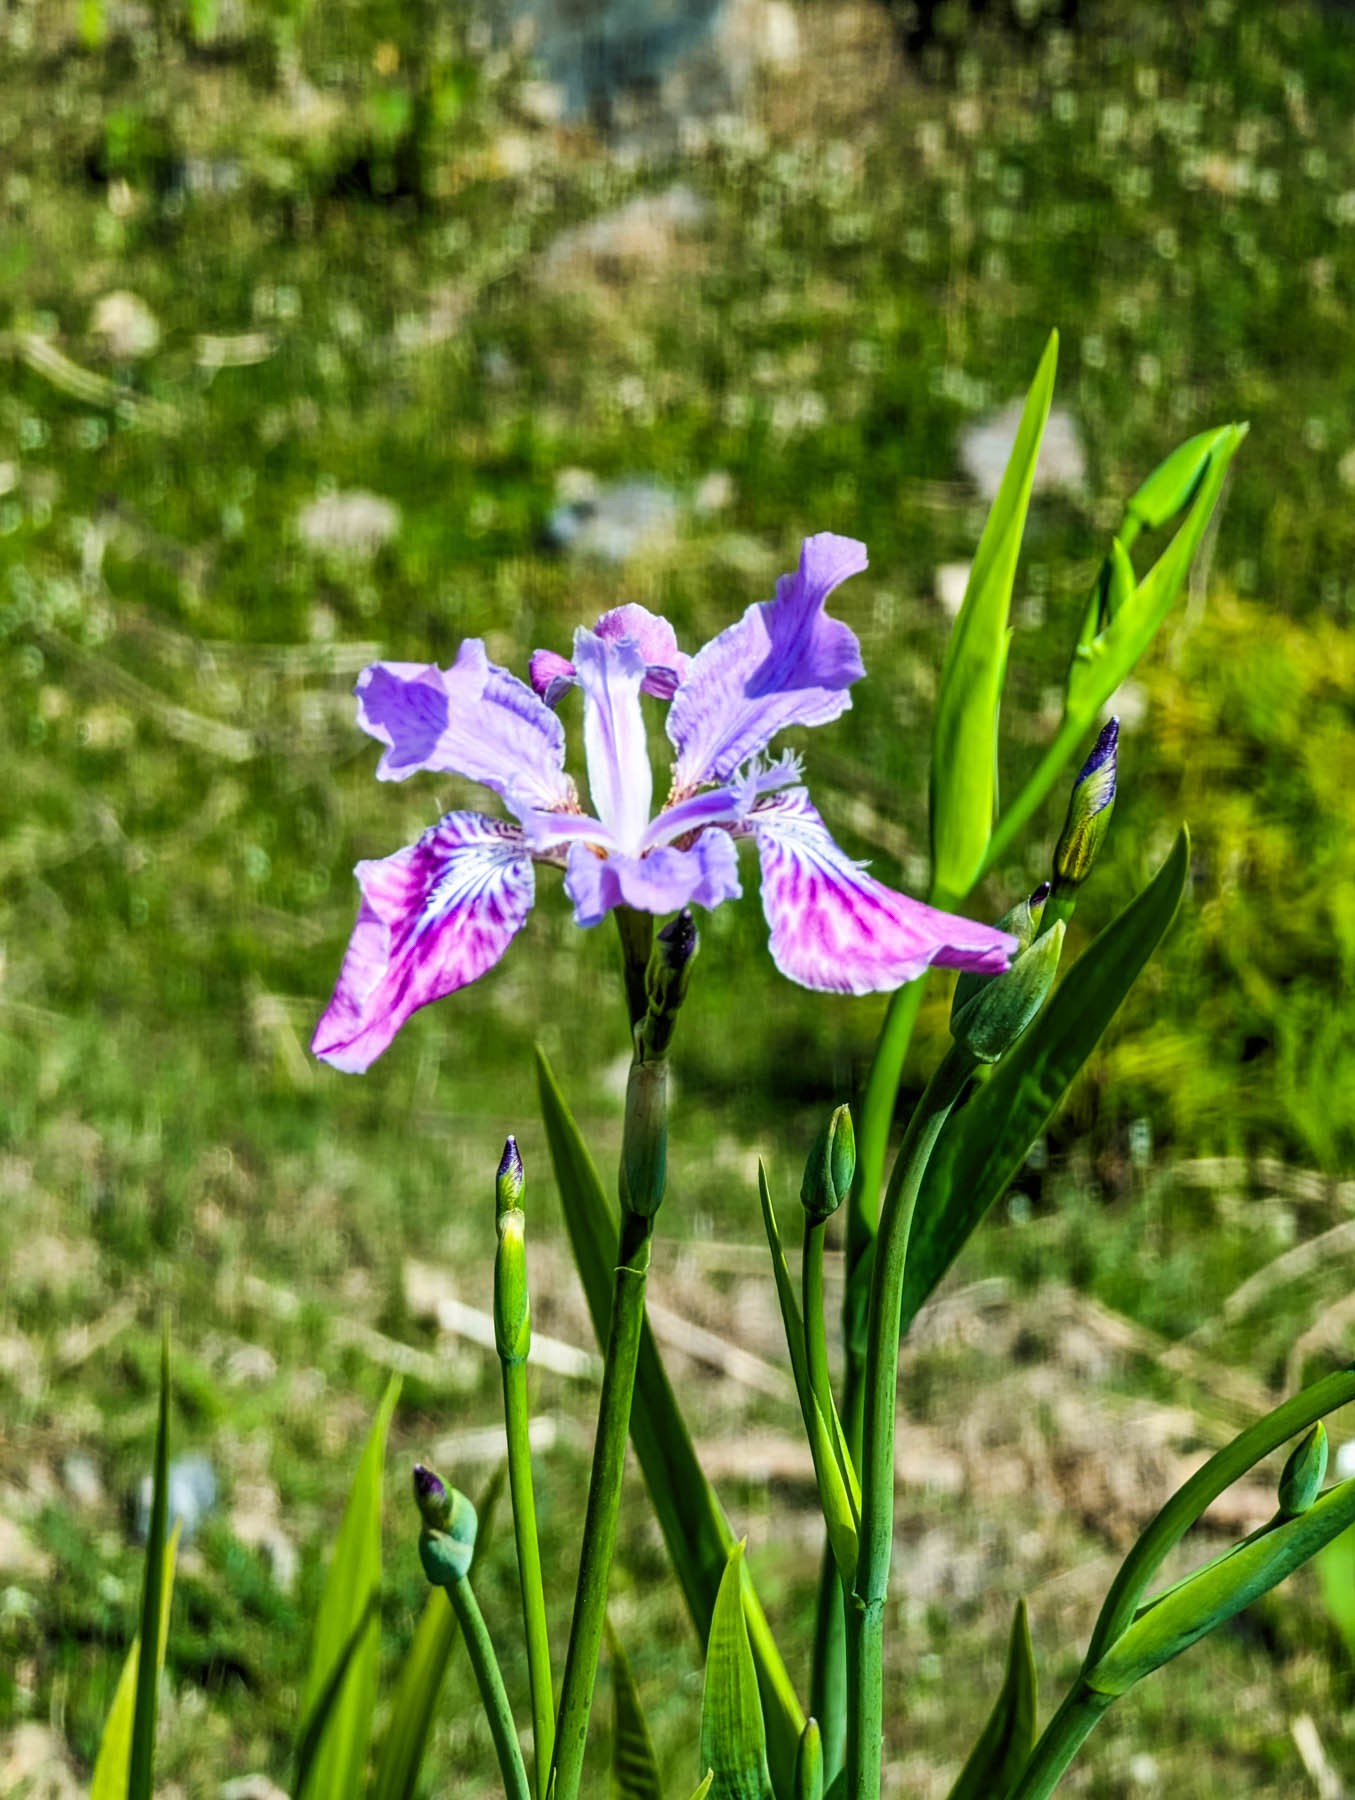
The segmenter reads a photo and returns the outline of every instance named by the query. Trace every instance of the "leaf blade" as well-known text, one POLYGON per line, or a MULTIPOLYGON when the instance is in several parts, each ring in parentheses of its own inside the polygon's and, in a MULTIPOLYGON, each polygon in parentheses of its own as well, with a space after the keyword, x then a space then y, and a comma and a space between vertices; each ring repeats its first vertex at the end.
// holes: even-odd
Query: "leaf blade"
POLYGON ((1058 333, 1051 333, 1029 391, 1008 464, 980 540, 961 607, 946 648, 933 734, 930 803, 933 895, 938 905, 954 904, 971 887, 981 867, 992 830, 996 799, 995 744, 1007 650, 1008 613, 1040 445, 1051 404, 1058 349, 1058 333))
POLYGON ((362 1789, 376 1697, 378 1648, 377 1610, 381 1572, 381 1519, 382 1479, 388 1430, 400 1390, 398 1375, 387 1386, 360 1460, 338 1532, 314 1629, 310 1667, 304 1692, 295 1787, 297 1800, 356 1800, 362 1789))
POLYGON ((709 1800, 774 1800, 767 1758, 765 1729, 755 1666, 744 1618, 743 1597, 743 1542, 732 1548, 714 1608, 708 1642, 700 1731, 700 1759, 714 1774, 709 1800))
POLYGON ((1183 827, 1169 856, 1153 878, 1083 954, 1029 1029, 997 1066, 989 1082, 947 1123, 927 1168, 914 1221, 905 1278, 902 1316, 905 1330, 986 1213, 1005 1190, 1176 915, 1188 873, 1189 836, 1183 827))
POLYGON ((150 1660, 138 1656, 127 1780, 127 1800, 151 1800, 153 1789, 159 1670, 162 1662, 160 1639, 164 1602, 165 1556, 168 1522, 169 1365, 169 1329, 167 1318, 162 1328, 159 1405, 151 1509, 147 1540, 139 1639, 141 1644, 154 1640, 158 1653, 150 1660))
POLYGON ((1022 1772, 1035 1742, 1037 1715, 1037 1679, 1025 1600, 1017 1604, 1010 1635, 1004 1677, 994 1708, 950 1794, 950 1800, 1005 1800, 1022 1772))
POLYGON ((654 1748, 628 1661, 609 1621, 607 1626, 614 1704, 614 1723, 611 1780, 614 1800, 664 1800, 654 1748))

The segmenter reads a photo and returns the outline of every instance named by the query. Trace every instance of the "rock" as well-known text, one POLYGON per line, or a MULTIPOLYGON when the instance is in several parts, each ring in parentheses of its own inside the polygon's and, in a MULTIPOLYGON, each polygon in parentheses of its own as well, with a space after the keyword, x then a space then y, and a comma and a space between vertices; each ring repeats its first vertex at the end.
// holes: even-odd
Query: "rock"
POLYGON ((135 361, 152 354, 159 344, 161 334, 157 319, 143 300, 129 290, 114 290, 102 296, 95 304, 91 318, 90 335, 101 339, 108 354, 116 361, 135 361))
POLYGON ((730 114, 740 108, 757 73, 764 68, 793 66, 801 54, 796 10, 784 0, 529 0, 505 0, 515 38, 527 37, 548 93, 535 89, 527 96, 533 118, 587 118, 612 132, 672 135, 687 121, 730 114))
MULTIPOLYGON (((43 1581, 50 1574, 50 1558, 32 1540, 24 1529, 12 1519, 0 1513, 0 1573, 23 1580, 43 1581)), ((0 1785, 0 1794, 11 1791, 0 1785)))
MULTIPOLYGON (((978 424, 967 427, 961 434, 959 452, 963 470, 988 503, 996 497, 1017 434, 1023 403, 1018 399, 978 424)), ((1032 485, 1036 492, 1062 491, 1080 494, 1086 487, 1086 457, 1077 427, 1069 412, 1056 406, 1050 410, 1032 485)))
POLYGON ((265 1774, 251 1774, 229 1780, 219 1788, 219 1800, 289 1800, 286 1791, 275 1784, 265 1774))
POLYGON ((675 541, 682 509, 678 495, 664 484, 649 478, 633 478, 603 486, 581 471, 569 471, 559 486, 562 501, 552 513, 546 531, 552 545, 570 556, 621 564, 640 554, 665 550, 675 541))
POLYGON ((98 1467, 93 1457, 84 1451, 73 1451, 64 1458, 61 1467, 62 1482, 70 1498, 79 1506, 88 1510, 95 1510, 104 1504, 105 1490, 98 1467))
POLYGON ((934 590, 936 599, 947 615, 953 618, 959 613, 966 593, 972 565, 968 562, 954 562, 941 565, 936 569, 934 577, 934 590))
POLYGON ((80 1800, 82 1789, 62 1736, 49 1726, 34 1721, 20 1725, 0 1740, 0 1792, 17 1800, 80 1800))
POLYGON ((311 550, 361 561, 369 560, 397 534, 400 524, 400 510, 393 502, 366 490, 350 490, 319 497, 301 510, 296 522, 299 535, 311 550))
POLYGON ((589 273, 611 279, 647 272, 655 275, 670 262, 681 240, 696 232, 708 218, 708 204, 686 183, 677 183, 658 193, 640 195, 611 212, 561 232, 544 251, 537 269, 538 279, 551 286, 589 273))
MULTIPOLYGON (((168 1523, 170 1530, 176 1522, 181 1523, 183 1542, 191 1541, 205 1518, 215 1507, 218 1495, 217 1477, 212 1463, 205 1455, 193 1454, 171 1461, 168 1472, 168 1523)), ((143 1544, 148 1539, 153 1490, 152 1477, 143 1478, 137 1501, 136 1535, 143 1544)))

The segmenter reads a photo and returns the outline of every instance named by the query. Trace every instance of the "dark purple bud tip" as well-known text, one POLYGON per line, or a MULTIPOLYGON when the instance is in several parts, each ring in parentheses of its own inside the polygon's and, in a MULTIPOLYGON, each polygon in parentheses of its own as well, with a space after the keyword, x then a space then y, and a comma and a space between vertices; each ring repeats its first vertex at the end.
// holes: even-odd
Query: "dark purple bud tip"
POLYGON ((1052 890, 1052 885, 1050 881, 1046 880, 1041 882, 1037 888, 1030 896, 1027 904, 1032 909, 1043 906, 1048 899, 1052 890))
POLYGON ((446 1486, 436 1473, 424 1465, 416 1464, 413 1470, 413 1487, 416 1503, 424 1523, 434 1529, 443 1528, 450 1513, 451 1497, 446 1486))
POLYGON ((1094 777, 1102 777, 1097 784, 1098 810, 1114 800, 1117 750, 1120 726, 1118 717, 1112 717, 1102 729, 1088 758, 1080 771, 1076 785, 1080 787, 1094 777))
POLYGON ((519 1207, 525 1183, 524 1166, 514 1137, 510 1135, 506 1141, 503 1153, 496 1175, 496 1215, 501 1216, 505 1211, 519 1207))
POLYGON ((693 913, 690 908, 684 908, 659 930, 656 937, 663 948, 665 961, 670 969, 677 972, 684 968, 696 952, 698 941, 698 933, 693 913))

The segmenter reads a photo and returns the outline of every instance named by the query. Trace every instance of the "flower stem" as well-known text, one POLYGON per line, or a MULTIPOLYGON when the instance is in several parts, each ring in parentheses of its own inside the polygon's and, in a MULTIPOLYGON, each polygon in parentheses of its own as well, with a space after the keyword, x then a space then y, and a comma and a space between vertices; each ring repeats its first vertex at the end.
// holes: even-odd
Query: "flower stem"
POLYGON ((520 1360, 504 1360, 502 1366, 509 1477, 522 1604, 532 1710, 535 1783, 538 1800, 543 1800, 554 1747, 555 1709, 530 1452, 526 1363, 520 1360))
POLYGON ((1078 1751, 1111 1703, 1111 1697, 1094 1692, 1079 1679, 1056 1711, 1036 1745, 1010 1798, 1014 1800, 1047 1800, 1078 1751))
POLYGON ((461 1630, 495 1745, 507 1800, 532 1800, 520 1744, 496 1655, 483 1617, 468 1580, 464 1577, 445 1583, 445 1589, 461 1630))
POLYGON ((627 1211, 622 1222, 591 1477, 589 1487, 575 1605, 560 1704, 554 1763, 549 1791, 553 1800, 577 1800, 606 1609, 607 1588, 615 1539, 637 1361, 644 1318, 644 1298, 653 1229, 653 1218, 627 1211))
POLYGON ((882 1208, 874 1258, 868 1320, 862 1463, 862 1503, 859 1558, 854 1586, 846 1605, 848 1708, 846 1800, 879 1800, 883 1749, 883 1619, 892 1547, 894 1504, 894 1446, 901 1300, 912 1216, 927 1164, 942 1128, 976 1064, 960 1045, 951 1046, 921 1097, 905 1132, 882 1208))
POLYGON ((824 1304, 824 1272, 825 1222, 806 1218, 802 1246, 802 1307, 806 1354, 810 1383, 826 1422, 831 1418, 832 1403, 824 1304))

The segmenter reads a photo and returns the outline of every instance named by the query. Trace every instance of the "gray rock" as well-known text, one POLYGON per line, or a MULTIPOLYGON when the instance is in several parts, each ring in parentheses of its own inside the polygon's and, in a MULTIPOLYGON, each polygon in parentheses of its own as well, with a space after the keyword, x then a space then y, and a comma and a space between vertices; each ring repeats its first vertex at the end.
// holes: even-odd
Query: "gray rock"
POLYGON ((297 517, 297 531, 308 547, 317 552, 362 561, 369 560, 397 534, 400 524, 400 510, 392 501, 365 490, 350 490, 320 497, 305 506, 297 517))
POLYGON ((561 484, 561 500, 548 519, 547 536, 553 546, 571 556, 621 564, 640 554, 661 551, 675 542, 683 505, 675 490, 651 478, 633 478, 607 485, 599 484, 585 472, 573 471, 561 484))
POLYGON ((159 323, 150 308, 139 296, 127 290, 115 290, 104 295, 96 302, 91 317, 90 334, 101 340, 106 351, 116 361, 135 361, 152 354, 159 344, 161 335, 159 323))
MULTIPOLYGON (((191 1541, 207 1516, 216 1506, 218 1495, 217 1477, 212 1462, 203 1454, 192 1454, 171 1461, 168 1471, 168 1526, 171 1530, 176 1522, 181 1523, 183 1542, 191 1541)), ((135 1526, 138 1540, 144 1543, 149 1535, 153 1488, 152 1476, 143 1479, 138 1495, 135 1526)))
MULTIPOLYGON (((550 96, 549 115, 567 118, 587 117, 602 127, 624 131, 731 113, 739 109, 758 70, 770 63, 793 64, 800 50, 795 12, 784 0, 504 0, 516 34, 527 34, 550 96)), ((548 110, 537 92, 532 104, 537 117, 548 110)))
MULTIPOLYGON (((996 497, 1016 438, 1023 403, 1018 400, 961 433, 959 455, 965 473, 988 503, 996 497)), ((1035 472, 1034 491, 1082 493, 1086 486, 1086 456, 1076 423, 1066 410, 1056 407, 1050 411, 1035 472)))

